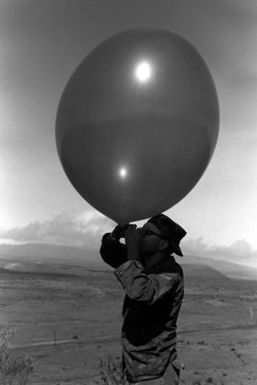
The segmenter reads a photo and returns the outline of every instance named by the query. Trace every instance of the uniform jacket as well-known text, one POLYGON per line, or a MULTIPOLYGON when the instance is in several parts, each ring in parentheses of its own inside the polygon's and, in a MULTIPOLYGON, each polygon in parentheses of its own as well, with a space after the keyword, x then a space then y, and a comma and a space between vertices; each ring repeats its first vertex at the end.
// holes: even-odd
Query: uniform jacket
POLYGON ((100 251, 105 261, 112 259, 116 268, 114 273, 121 284, 125 292, 125 297, 123 305, 122 348, 124 369, 130 382, 136 382, 160 377, 164 372, 169 363, 176 359, 177 355, 176 348, 176 337, 177 319, 184 295, 183 272, 181 267, 172 256, 156 268, 150 271, 146 271, 139 260, 126 260, 126 246, 115 240, 112 240, 106 236, 103 240, 102 246, 100 251), (120 253, 121 260, 121 264, 118 262, 119 258, 118 253, 120 253))

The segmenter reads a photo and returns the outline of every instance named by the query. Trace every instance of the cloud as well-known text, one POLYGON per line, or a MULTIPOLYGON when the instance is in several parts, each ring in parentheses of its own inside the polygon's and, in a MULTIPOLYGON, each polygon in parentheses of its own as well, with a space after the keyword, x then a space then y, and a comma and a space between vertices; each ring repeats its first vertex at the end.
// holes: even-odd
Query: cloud
MULTIPOLYGON (((18 227, 0 232, 0 236, 3 242, 7 240, 10 243, 45 243, 80 247, 93 249, 99 247, 100 242, 103 234, 112 230, 115 225, 111 220, 97 212, 89 209, 81 213, 76 211, 72 212, 62 212, 50 220, 43 222, 33 222, 24 227, 18 227)), ((226 246, 208 245, 202 237, 195 239, 188 239, 182 242, 181 246, 185 255, 190 255, 243 264, 244 265, 257 266, 257 250, 253 250, 248 242, 244 239, 238 240, 230 245, 226 246)))
POLYGON ((238 263, 251 266, 257 266, 257 250, 253 250, 248 242, 244 239, 238 240, 227 246, 207 245, 201 237, 195 240, 191 239, 183 242, 183 246, 184 254, 187 254, 219 260, 224 260, 230 262, 238 263))
MULTIPOLYGON (((250 89, 256 89, 256 69, 257 57, 256 52, 253 48, 256 44, 256 26, 257 8, 256 4, 250 1, 232 0, 225 1, 219 0, 212 2, 207 2, 204 0, 199 0, 196 7, 194 2, 190 9, 192 18, 188 32, 191 34, 196 44, 211 67, 213 74, 218 81, 219 88, 223 88, 224 84, 234 90, 240 92, 242 88, 246 92, 250 89)), ((188 5, 188 1, 184 1, 185 13, 188 5)))
POLYGON ((25 243, 26 242, 56 244, 83 247, 94 247, 99 243, 103 234, 109 231, 113 228, 113 222, 99 213, 89 210, 82 213, 74 212, 62 212, 50 220, 43 222, 33 222, 24 227, 18 227, 3 231, 1 231, 0 236, 3 239, 15 242, 25 243))

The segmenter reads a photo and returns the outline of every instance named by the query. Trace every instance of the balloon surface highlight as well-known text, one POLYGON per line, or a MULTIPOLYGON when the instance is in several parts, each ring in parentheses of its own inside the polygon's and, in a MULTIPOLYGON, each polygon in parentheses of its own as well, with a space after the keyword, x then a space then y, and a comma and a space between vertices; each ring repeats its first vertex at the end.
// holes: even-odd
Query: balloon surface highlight
POLYGON ((106 40, 89 53, 72 75, 65 88, 58 107, 56 122, 56 140, 59 157, 68 178, 80 195, 99 211, 121 224, 132 221, 144 219, 167 210, 185 197, 201 178, 212 156, 217 141, 219 126, 219 111, 217 94, 212 77, 203 59, 194 47, 183 38, 165 30, 131 30, 114 36, 106 40))

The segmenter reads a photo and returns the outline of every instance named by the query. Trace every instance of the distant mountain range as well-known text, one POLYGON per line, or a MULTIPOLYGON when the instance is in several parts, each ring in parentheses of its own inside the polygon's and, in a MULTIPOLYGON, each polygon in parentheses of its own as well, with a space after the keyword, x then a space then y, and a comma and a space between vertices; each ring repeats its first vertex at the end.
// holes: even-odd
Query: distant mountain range
POLYGON ((33 261, 47 262, 50 260, 66 262, 88 262, 89 265, 104 265, 100 257, 96 256, 97 253, 95 249, 89 247, 86 249, 75 247, 70 246, 56 245, 40 243, 28 243, 26 244, 13 245, 7 244, 0 244, 0 258, 11 257, 19 257, 26 261, 32 260, 33 261))
POLYGON ((188 255, 183 258, 182 264, 197 264, 206 265, 213 268, 223 274, 231 278, 257 280, 257 268, 248 267, 240 264, 224 261, 226 260, 218 260, 206 257, 207 258, 196 256, 188 255))
POLYGON ((184 271, 185 281, 187 281, 189 277, 190 279, 195 278, 199 279, 200 277, 205 278, 209 279, 208 280, 212 279, 216 281, 216 280, 220 279, 224 280, 225 279, 229 279, 226 274, 220 272, 214 268, 209 266, 205 264, 185 263, 184 262, 182 266, 184 271))
MULTIPOLYGON (((84 268, 101 270, 105 269, 108 270, 108 266, 103 262, 98 251, 93 247, 85 249, 74 247, 57 245, 33 243, 28 243, 26 244, 14 245, 4 244, 0 245, 0 261, 23 263, 27 263, 31 262, 38 263, 55 263, 69 265, 76 265, 82 264, 84 268)), ((190 269, 190 275, 198 274, 203 272, 203 266, 210 267, 218 272, 231 278, 246 279, 257 280, 257 269, 252 268, 222 260, 218 260, 209 258, 188 255, 183 258, 177 258, 178 262, 182 264, 186 270, 190 269), (196 266, 201 266, 201 270, 196 266)))

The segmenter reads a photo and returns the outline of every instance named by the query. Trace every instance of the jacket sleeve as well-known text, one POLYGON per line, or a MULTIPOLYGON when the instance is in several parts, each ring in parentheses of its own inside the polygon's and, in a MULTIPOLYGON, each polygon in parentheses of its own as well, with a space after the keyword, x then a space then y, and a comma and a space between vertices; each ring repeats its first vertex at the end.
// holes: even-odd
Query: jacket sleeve
POLYGON ((182 279, 178 272, 171 273, 155 274, 147 274, 139 260, 128 260, 117 268, 114 272, 117 278, 120 282, 129 298, 138 301, 144 302, 150 304, 154 303, 164 295, 169 292, 175 290, 178 285, 179 281, 182 279))
POLYGON ((110 234, 112 233, 107 233, 103 236, 102 241, 102 243, 100 249, 100 253, 104 262, 105 262, 114 268, 116 268, 122 264, 126 261, 127 261, 127 249, 126 245, 121 243, 110 234))

